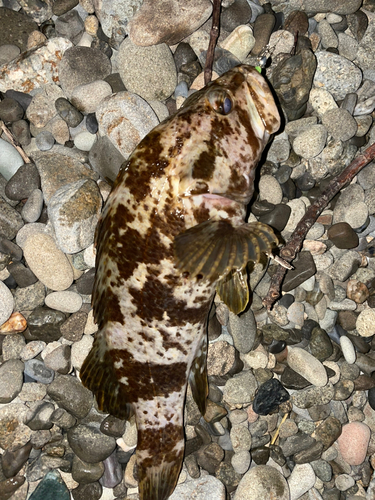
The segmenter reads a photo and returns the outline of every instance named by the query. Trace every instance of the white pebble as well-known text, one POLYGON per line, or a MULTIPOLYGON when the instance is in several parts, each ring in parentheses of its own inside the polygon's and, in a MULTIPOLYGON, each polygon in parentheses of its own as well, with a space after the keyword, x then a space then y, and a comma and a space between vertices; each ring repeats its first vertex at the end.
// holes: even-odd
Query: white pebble
POLYGON ((50 293, 46 296, 45 301, 46 306, 52 309, 58 310, 65 313, 73 313, 78 312, 82 305, 82 297, 78 293, 70 291, 58 291, 50 293))
POLYGON ((326 371, 322 363, 312 355, 303 349, 298 347, 288 347, 288 351, 287 360, 289 367, 301 375, 314 385, 320 387, 325 386, 328 380, 326 371))

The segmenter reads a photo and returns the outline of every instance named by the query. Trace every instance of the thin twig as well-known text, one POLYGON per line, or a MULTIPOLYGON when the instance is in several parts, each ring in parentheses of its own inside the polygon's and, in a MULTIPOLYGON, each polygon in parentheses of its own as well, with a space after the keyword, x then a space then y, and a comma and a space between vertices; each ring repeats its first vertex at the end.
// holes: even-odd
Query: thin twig
MULTIPOLYGON (((339 191, 349 184, 362 168, 375 158, 375 143, 370 146, 360 155, 335 179, 331 183, 318 199, 309 207, 292 234, 288 243, 280 250, 280 257, 288 262, 293 261, 302 246, 305 236, 329 202, 339 191)), ((272 278, 269 290, 263 301, 264 306, 269 310, 280 295, 281 284, 287 270, 286 268, 279 266, 272 278)))
POLYGON ((22 148, 14 138, 12 134, 6 126, 4 122, 0 120, 0 128, 8 139, 9 141, 16 149, 20 154, 25 163, 31 163, 30 159, 23 150, 22 148))
POLYGON ((204 71, 204 81, 206 86, 211 80, 212 74, 212 69, 214 58, 214 53, 216 44, 219 34, 220 12, 221 0, 213 0, 213 6, 212 27, 210 33, 210 38, 209 45, 206 56, 206 61, 204 71))

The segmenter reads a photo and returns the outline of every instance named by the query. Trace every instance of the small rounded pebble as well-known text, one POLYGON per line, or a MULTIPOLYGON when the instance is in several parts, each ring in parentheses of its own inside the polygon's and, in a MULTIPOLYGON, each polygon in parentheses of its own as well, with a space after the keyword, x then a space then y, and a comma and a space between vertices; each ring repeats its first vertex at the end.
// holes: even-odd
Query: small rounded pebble
POLYGON ((90 113, 94 113, 98 105, 103 98, 112 94, 112 89, 108 82, 102 80, 98 80, 93 82, 75 87, 72 93, 71 100, 71 104, 77 109, 85 114, 90 113))
POLYGON ((273 176, 269 175, 262 175, 259 181, 259 185, 260 199, 265 200, 276 205, 282 201, 283 196, 281 187, 278 181, 273 176))
POLYGON ((35 141, 38 148, 42 151, 47 151, 51 149, 54 143, 54 138, 51 132, 47 131, 42 131, 36 136, 35 141))
POLYGON ((96 141, 96 136, 87 131, 82 131, 75 136, 74 141, 74 146, 83 151, 90 151, 92 147, 96 141))
POLYGON ((327 382, 327 374, 321 362, 305 350, 298 347, 289 347, 287 356, 288 366, 301 375, 307 380, 316 386, 321 387, 325 386, 327 382))
POLYGON ((313 125, 307 130, 299 134, 294 141, 293 146, 294 151, 299 155, 306 159, 311 159, 317 156, 323 149, 325 145, 327 137, 327 132, 326 128, 322 125, 313 125))
POLYGON ((45 301, 46 306, 66 313, 73 313, 77 312, 80 308, 82 304, 82 299, 80 295, 74 292, 70 291, 58 291, 50 293, 46 296, 45 301))
POLYGON ((351 364, 355 363, 356 359, 356 355, 355 350, 353 344, 347 336, 341 336, 340 339, 340 344, 342 349, 343 355, 347 363, 351 364))
POLYGON ((365 337, 370 337, 375 334, 375 309, 364 309, 359 315, 356 322, 356 328, 360 336, 365 337))
POLYGON ((322 118, 322 123, 326 128, 329 134, 333 136, 337 140, 345 141, 351 139, 356 133, 358 128, 357 123, 350 113, 345 109, 340 108, 336 109, 332 109, 325 112, 322 118))
POLYGON ((39 189, 35 189, 30 195, 21 212, 21 214, 25 222, 32 223, 36 222, 39 218, 41 214, 44 200, 42 191, 39 189))
POLYGON ((343 426, 341 434, 337 440, 341 454, 346 463, 350 465, 360 465, 365 460, 371 433, 370 428, 365 423, 359 422, 352 422, 343 426))
POLYGON ((49 235, 42 233, 35 233, 27 238, 24 248, 24 252, 25 258, 30 268, 42 283, 52 290, 59 291, 67 289, 73 283, 73 272, 70 264, 63 252, 57 248, 55 242, 49 235))

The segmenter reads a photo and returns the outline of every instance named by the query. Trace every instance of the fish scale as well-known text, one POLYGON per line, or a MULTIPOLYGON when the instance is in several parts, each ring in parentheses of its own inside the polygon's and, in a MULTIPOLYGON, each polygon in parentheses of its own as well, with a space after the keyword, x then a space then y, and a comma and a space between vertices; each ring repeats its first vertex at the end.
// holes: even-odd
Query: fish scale
POLYGON ((269 251, 276 238, 270 228, 263 224, 245 224, 246 206, 251 199, 256 165, 271 134, 278 129, 280 122, 278 111, 266 82, 253 67, 243 65, 233 69, 189 98, 177 113, 160 124, 143 139, 121 170, 106 203, 96 234, 96 275, 93 296, 94 318, 98 325, 98 331, 91 351, 83 364, 80 375, 83 384, 94 392, 100 409, 121 418, 128 418, 134 412, 138 431, 137 458, 140 500, 166 500, 174 490, 182 464, 184 452, 183 412, 188 381, 201 413, 205 413, 208 390, 206 364, 208 315, 217 286, 232 310, 245 307, 247 288, 245 255, 259 255, 261 251, 269 251))

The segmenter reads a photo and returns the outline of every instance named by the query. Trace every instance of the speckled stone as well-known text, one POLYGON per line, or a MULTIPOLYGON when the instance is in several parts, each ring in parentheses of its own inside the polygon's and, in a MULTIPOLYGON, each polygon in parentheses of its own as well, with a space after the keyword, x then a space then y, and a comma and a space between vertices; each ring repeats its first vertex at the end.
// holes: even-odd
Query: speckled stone
POLYGON ((247 472, 243 477, 239 484, 234 496, 234 500, 264 499, 272 498, 273 496, 279 500, 289 500, 289 489, 286 481, 282 474, 275 468, 267 465, 258 465, 247 472))
POLYGON ((356 328, 360 336, 365 337, 369 337, 375 334, 375 310, 371 309, 364 309, 359 315, 356 322, 356 328))
POLYGON ((327 375, 323 365, 316 358, 306 351, 298 347, 289 347, 287 359, 289 366, 298 373, 313 384, 319 387, 325 386, 327 382, 327 375))

